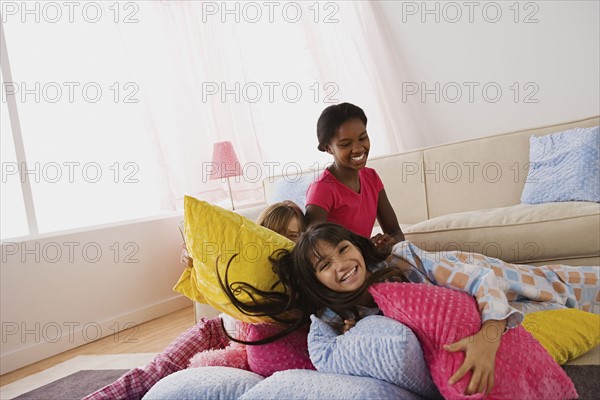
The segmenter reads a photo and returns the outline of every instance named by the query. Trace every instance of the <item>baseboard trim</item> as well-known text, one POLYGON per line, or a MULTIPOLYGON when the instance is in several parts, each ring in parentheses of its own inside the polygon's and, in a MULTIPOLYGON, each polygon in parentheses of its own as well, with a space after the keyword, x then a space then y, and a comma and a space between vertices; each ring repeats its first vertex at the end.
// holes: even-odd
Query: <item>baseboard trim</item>
POLYGON ((125 313, 92 325, 88 322, 82 322, 71 330, 63 329, 60 337, 53 338, 51 342, 44 340, 0 356, 0 374, 5 374, 50 357, 121 331, 190 306, 192 301, 182 295, 178 295, 171 298, 134 310, 125 313), (89 340, 92 334, 95 340, 89 340))

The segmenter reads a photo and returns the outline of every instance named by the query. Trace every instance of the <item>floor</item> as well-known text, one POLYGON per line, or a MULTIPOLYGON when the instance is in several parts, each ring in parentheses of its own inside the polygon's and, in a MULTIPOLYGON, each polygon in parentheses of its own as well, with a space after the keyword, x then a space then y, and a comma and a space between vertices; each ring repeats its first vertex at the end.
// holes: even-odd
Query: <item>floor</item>
POLYGON ((79 347, 0 376, 0 399, 7 399, 11 398, 83 369, 119 369, 132 368, 144 365, 152 359, 156 353, 160 352, 178 336, 194 324, 194 312, 191 306, 132 328, 79 347))
POLYGON ((37 373, 33 374, 9 384, 0 387, 0 400, 10 399, 72 374, 78 371, 83 370, 118 369, 129 369, 143 366, 152 360, 157 353, 132 353, 130 354, 98 355, 81 355, 37 373))

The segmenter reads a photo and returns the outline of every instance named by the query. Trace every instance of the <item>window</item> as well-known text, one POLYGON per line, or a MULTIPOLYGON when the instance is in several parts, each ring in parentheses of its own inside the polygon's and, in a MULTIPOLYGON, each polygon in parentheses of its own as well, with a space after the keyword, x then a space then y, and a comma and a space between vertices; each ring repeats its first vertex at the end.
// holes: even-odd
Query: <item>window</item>
POLYGON ((206 167, 212 160, 213 143, 231 140, 246 175, 230 179, 236 207, 263 201, 262 180, 270 174, 293 173, 301 169, 321 170, 331 157, 316 150, 315 120, 326 106, 344 101, 354 102, 367 110, 373 156, 398 151, 397 103, 386 98, 384 87, 393 86, 398 74, 384 77, 376 67, 389 64, 376 17, 368 2, 277 2, 272 14, 262 3, 178 1, 160 2, 5 2, 2 24, 6 39, 13 81, 2 83, 2 216, 2 238, 38 233, 28 231, 24 202, 32 202, 38 231, 43 233, 157 215, 178 209, 186 193, 227 207, 229 203, 226 181, 206 179, 206 167), (11 174, 10 168, 25 166, 19 162, 6 116, 8 98, 14 99, 19 114, 26 170, 11 174), (31 188, 31 196, 20 187, 24 178, 31 188), (371 46, 368 40, 377 40, 378 46, 371 46))
POLYGON ((42 16, 39 23, 30 15, 24 24, 19 18, 7 18, 4 24, 13 82, 2 83, 2 161, 3 165, 2 210, 2 229, 2 238, 30 233, 23 230, 23 199, 20 187, 20 180, 27 178, 30 184, 39 232, 43 233, 153 215, 162 212, 157 191, 157 174, 141 99, 142 93, 127 68, 123 68, 124 48, 112 23, 91 24, 80 18, 70 24, 67 20, 52 24, 42 16), (13 96, 17 104, 27 167, 18 174, 3 172, 17 165, 7 113, 7 96, 13 96))
MULTIPOLYGON (((0 142, 2 177, 0 195, 0 229, 2 238, 24 236, 29 233, 22 191, 21 188, 17 161, 8 112, 7 102, 2 101, 0 112, 0 142)), ((4 87, 4 81, 2 76, 2 87, 4 87)))

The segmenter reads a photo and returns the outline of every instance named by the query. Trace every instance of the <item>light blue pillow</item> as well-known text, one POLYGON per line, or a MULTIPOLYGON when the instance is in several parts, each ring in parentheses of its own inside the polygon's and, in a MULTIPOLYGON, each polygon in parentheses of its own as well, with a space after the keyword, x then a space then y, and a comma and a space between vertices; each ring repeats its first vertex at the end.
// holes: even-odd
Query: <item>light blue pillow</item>
POLYGON ((530 167, 521 198, 521 202, 527 204, 535 204, 551 202, 578 201, 600 202, 600 126, 591 128, 577 128, 540 137, 531 136, 530 141, 530 167))
POLYGON ((333 328, 313 315, 308 338, 308 347, 311 360, 318 371, 375 378, 391 383, 427 398, 441 398, 426 365, 420 343, 412 331, 404 325, 392 319, 378 315, 368 316, 358 321, 356 325, 343 335, 338 335, 333 328))
POLYGON ((162 379, 153 386, 142 399, 147 400, 157 400, 174 399, 201 400, 208 399, 233 400, 238 399, 241 395, 264 379, 262 376, 249 371, 227 367, 214 367, 190 368, 176 372, 162 379))
POLYGON ((270 204, 287 200, 291 200, 299 206, 303 212, 305 212, 306 202, 306 193, 311 183, 313 182, 314 178, 312 174, 308 174, 293 178, 289 177, 285 177, 275 182, 274 187, 267 201, 270 204))
POLYGON ((239 400, 257 400, 278 399, 301 400, 316 399, 339 400, 357 399, 366 400, 396 399, 417 400, 422 399, 406 390, 387 382, 371 378, 325 373, 312 370, 286 370, 274 374, 256 385, 241 396, 239 400))

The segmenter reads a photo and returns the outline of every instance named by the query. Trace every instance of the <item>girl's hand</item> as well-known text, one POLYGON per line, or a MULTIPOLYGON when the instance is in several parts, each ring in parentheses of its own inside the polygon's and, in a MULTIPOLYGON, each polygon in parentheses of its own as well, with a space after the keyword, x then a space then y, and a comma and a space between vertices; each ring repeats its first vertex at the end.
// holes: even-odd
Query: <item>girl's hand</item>
POLYGON ((444 349, 450 352, 465 351, 465 359, 463 363, 449 380, 449 384, 453 385, 461 379, 470 370, 472 370, 472 377, 464 394, 470 395, 476 393, 483 393, 487 395, 491 392, 494 386, 494 370, 496 353, 500 345, 502 334, 506 325, 506 320, 501 321, 489 320, 482 325, 481 330, 477 333, 452 344, 444 345, 444 349))
POLYGON ((185 265, 189 268, 193 267, 193 260, 189 255, 187 251, 186 245, 184 242, 182 245, 182 252, 180 258, 180 262, 185 265))
POLYGON ((380 252, 386 256, 390 254, 393 246, 396 242, 395 238, 386 233, 382 234, 380 233, 371 238, 371 240, 375 246, 380 252))
POLYGON ((345 333, 353 327, 355 326, 356 322, 354 319, 347 319, 345 320, 344 321, 344 325, 341 331, 343 335, 345 333))

